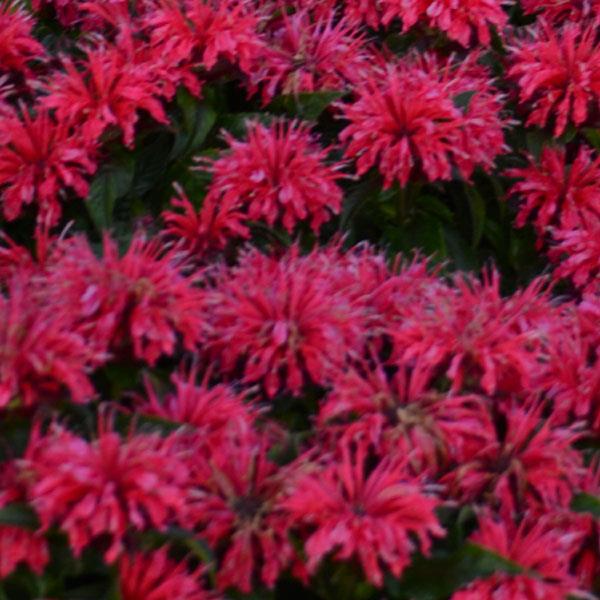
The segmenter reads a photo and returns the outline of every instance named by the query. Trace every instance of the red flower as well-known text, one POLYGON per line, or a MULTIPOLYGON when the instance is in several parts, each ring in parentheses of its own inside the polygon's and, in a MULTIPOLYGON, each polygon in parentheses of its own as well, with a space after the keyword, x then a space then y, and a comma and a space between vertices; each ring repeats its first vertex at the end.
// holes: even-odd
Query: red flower
POLYGON ((334 22, 334 10, 323 16, 315 16, 315 11, 303 8, 290 15, 284 12, 282 16, 275 19, 267 31, 269 46, 269 51, 259 58, 250 74, 252 88, 263 87, 262 97, 265 104, 278 92, 289 94, 327 90, 342 90, 348 87, 348 83, 355 80, 366 71, 368 60, 364 37, 360 32, 357 25, 343 18, 334 22))
POLYGON ((176 563, 169 559, 165 547, 148 554, 123 555, 119 561, 119 588, 121 600, 186 600, 206 600, 215 598, 204 590, 198 581, 198 572, 189 573, 184 562, 176 563))
POLYGON ((102 362, 104 356, 93 349, 87 347, 85 339, 74 330, 73 321, 65 312, 60 311, 60 305, 36 301, 39 290, 33 285, 24 282, 29 273, 14 275, 7 283, 7 296, 0 295, 0 379, 0 408, 4 408, 13 400, 18 399, 24 406, 30 406, 41 400, 54 398, 66 388, 75 402, 85 402, 93 396, 94 391, 88 377, 93 365, 102 362))
POLYGON ((336 183, 342 176, 339 172, 340 164, 329 165, 325 163, 329 148, 320 148, 310 135, 310 126, 296 121, 276 120, 269 128, 259 123, 250 123, 246 141, 240 141, 225 132, 225 139, 230 149, 216 160, 206 162, 206 169, 214 175, 204 202, 210 206, 238 206, 245 211, 250 220, 264 220, 271 226, 280 222, 290 233, 299 221, 310 218, 310 226, 315 232, 335 214, 340 212, 343 193, 336 183))
POLYGON ((118 126, 122 131, 125 145, 129 147, 133 145, 135 125, 138 119, 138 111, 142 109, 150 113, 156 121, 165 124, 169 122, 160 101, 162 93, 161 86, 151 65, 146 63, 136 63, 133 57, 115 47, 101 47, 86 50, 86 60, 82 61, 81 69, 68 57, 63 58, 64 72, 55 72, 51 78, 48 88, 49 95, 42 99, 42 104, 49 109, 55 109, 59 121, 71 119, 73 123, 82 125, 82 136, 94 144, 108 126, 118 126))
POLYGON ((5 578, 13 572, 20 563, 26 564, 36 575, 41 575, 49 561, 49 554, 47 544, 45 538, 41 535, 35 532, 15 526, 4 525, 0 525, 0 577, 5 578))
POLYGON ((229 242, 238 238, 247 239, 251 236, 246 223, 248 218, 243 205, 238 198, 231 195, 218 198, 204 199, 201 210, 197 211, 190 202, 182 188, 175 184, 178 197, 172 199, 171 204, 174 209, 179 209, 183 212, 173 210, 163 211, 162 216, 166 224, 164 232, 168 237, 172 237, 180 243, 191 254, 202 257, 211 250, 223 250, 229 242))
POLYGON ((48 271, 48 293, 55 297, 56 302, 66 307, 80 330, 92 344, 115 351, 132 344, 135 356, 153 365, 162 354, 173 355, 180 335, 186 349, 193 350, 200 338, 202 322, 202 292, 193 286, 195 276, 187 277, 182 274, 183 264, 180 256, 173 252, 163 250, 159 239, 147 242, 142 235, 136 235, 124 255, 120 257, 116 243, 106 234, 103 245, 104 257, 97 258, 84 238, 76 237, 66 241, 48 271))
POLYGON ((346 437, 353 437, 360 431, 364 431, 382 456, 398 451, 410 455, 409 462, 418 472, 429 466, 435 473, 440 466, 453 462, 461 464, 495 441, 495 430, 485 402, 478 396, 452 396, 439 393, 432 386, 432 373, 418 363, 412 371, 405 368, 398 369, 390 377, 389 370, 377 363, 373 367, 365 365, 338 373, 334 378, 332 390, 322 403, 318 418, 321 426, 330 423, 329 428, 335 431, 338 421, 352 424, 339 426, 346 437), (356 415, 359 419, 353 422, 351 415, 356 415))
POLYGON ((192 479, 194 486, 189 517, 192 524, 214 549, 223 548, 223 553, 217 576, 218 587, 223 590, 230 587, 235 587, 248 594, 252 589, 255 575, 270 589, 274 586, 280 573, 298 559, 288 535, 292 523, 277 505, 286 479, 286 469, 280 469, 266 456, 270 449, 266 439, 239 422, 231 427, 227 433, 208 447, 206 461, 200 458, 204 451, 197 452, 192 467, 192 479))
POLYGON ((564 148, 544 147, 538 166, 530 156, 530 164, 525 168, 508 170, 505 175, 522 179, 511 188, 510 194, 523 196, 525 204, 520 208, 516 223, 518 227, 523 227, 533 211, 536 215, 534 222, 539 235, 543 235, 547 226, 558 222, 561 228, 567 229, 576 227, 590 219, 600 217, 600 157, 593 155, 591 150, 582 145, 572 164, 566 165, 566 154, 564 148))
POLYGON ((427 54, 420 58, 414 57, 406 62, 386 65, 385 69, 374 70, 373 74, 357 85, 357 100, 352 104, 339 104, 345 118, 351 122, 341 133, 340 140, 349 142, 346 152, 347 157, 357 159, 357 171, 360 176, 376 164, 384 179, 384 187, 390 187, 395 179, 404 187, 411 178, 422 176, 431 181, 452 179, 452 168, 457 168, 463 178, 469 179, 476 165, 488 170, 493 166, 494 158, 504 150, 503 131, 504 123, 499 115, 501 97, 493 91, 485 70, 475 65, 473 58, 459 63, 451 61, 444 64, 427 54), (457 99, 470 97, 465 106, 461 106, 457 99))
POLYGON ((574 591, 576 584, 569 572, 569 561, 576 550, 581 537, 576 531, 565 531, 549 516, 534 519, 526 517, 519 526, 509 519, 497 520, 487 514, 479 519, 479 529, 472 538, 473 542, 507 559, 528 573, 520 575, 497 574, 485 579, 478 579, 465 589, 454 594, 451 600, 494 600, 504 598, 512 600, 564 600, 569 593, 574 591))
POLYGON ((76 556, 98 536, 107 536, 111 543, 105 553, 105 560, 114 562, 123 549, 123 538, 130 529, 139 531, 150 528, 162 530, 182 514, 186 504, 189 474, 181 453, 178 436, 174 434, 166 438, 151 434, 132 435, 123 440, 103 423, 96 440, 90 442, 55 424, 45 436, 35 432, 29 444, 25 464, 32 474, 32 480, 28 492, 28 500, 39 515, 43 531, 56 523, 68 536, 71 548, 76 556))
POLYGON ((470 461, 460 465, 443 479, 449 484, 451 493, 462 501, 470 502, 482 497, 489 502, 500 504, 511 518, 524 508, 538 511, 568 507, 574 491, 582 475, 581 455, 572 447, 580 435, 573 427, 556 426, 552 418, 542 420, 543 403, 530 404, 522 408, 514 403, 500 411, 503 433, 496 442, 483 449, 470 461))
POLYGON ((534 280, 526 289, 516 292, 512 297, 502 298, 500 291, 500 277, 495 271, 490 275, 484 275, 484 282, 458 275, 454 280, 456 289, 441 289, 417 302, 402 307, 399 321, 390 327, 389 334, 394 344, 394 360, 399 364, 409 365, 418 357, 432 368, 442 368, 452 383, 451 391, 470 390, 482 391, 491 396, 498 391, 519 393, 535 388, 536 378, 542 370, 544 346, 547 341, 547 333, 558 313, 553 309, 543 279, 534 280))
POLYGON ((349 356, 361 351, 366 332, 363 328, 364 318, 360 307, 352 303, 341 288, 336 285, 335 263, 327 261, 319 262, 319 256, 316 252, 304 257, 298 256, 298 250, 295 246, 290 253, 279 259, 265 256, 254 250, 242 255, 239 266, 222 271, 215 289, 208 293, 207 303, 211 332, 208 343, 209 352, 220 359, 222 368, 229 373, 244 361, 244 382, 262 381, 267 394, 272 397, 283 387, 297 395, 307 379, 322 385, 328 381, 333 370, 344 365, 349 356))
POLYGON ((28 63, 36 59, 43 59, 45 55, 44 47, 32 36, 34 21, 16 2, 9 0, 0 4, 0 73, 9 71, 26 76, 30 74, 28 63))
POLYGON ((80 197, 86 197, 89 189, 86 177, 95 171, 94 152, 93 148, 74 132, 66 121, 54 121, 46 111, 42 111, 32 118, 25 112, 21 120, 15 117, 2 120, 4 143, 0 145, 0 189, 2 188, 3 211, 6 218, 11 221, 21 214, 23 206, 35 202, 40 206, 38 220, 48 226, 54 226, 60 218, 61 208, 58 198, 69 187, 80 197))
POLYGON ((324 557, 332 552, 334 560, 347 560, 357 556, 368 580, 379 587, 383 582, 382 564, 397 578, 410 563, 412 553, 419 546, 422 553, 427 554, 431 545, 430 536, 444 536, 444 531, 437 522, 434 511, 438 503, 437 499, 424 494, 422 486, 408 473, 406 456, 391 455, 380 461, 371 471, 367 470, 368 446, 359 442, 354 448, 348 441, 342 441, 338 452, 324 465, 297 480, 283 506, 293 521, 307 526, 311 532, 305 543, 309 572, 314 573, 324 557), (419 544, 414 543, 413 536, 418 539, 419 544))
POLYGON ((591 19, 600 15, 600 2, 597 0, 520 0, 525 14, 538 14, 547 21, 555 25, 560 24, 567 20, 575 22, 581 22, 588 18, 591 19))
POLYGON ((551 232, 556 244, 548 250, 550 259, 559 264, 554 271, 554 277, 558 279, 563 278, 571 279, 576 287, 591 291, 598 290, 599 286, 598 281, 600 277, 600 217, 589 217, 586 222, 574 228, 557 228, 551 232))
POLYGON ((600 48, 597 42, 597 28, 594 24, 568 23, 559 29, 554 29, 543 20, 538 27, 532 30, 531 38, 515 42, 511 50, 511 59, 512 65, 508 71, 508 76, 516 79, 520 90, 520 103, 528 107, 529 113, 526 124, 544 127, 552 120, 554 121, 554 134, 556 138, 564 132, 568 124, 579 126, 585 123, 594 111, 598 110, 600 95, 600 48))
POLYGON ((508 4, 512 0, 434 0, 382 0, 383 11, 382 22, 385 26, 398 17, 402 20, 403 31, 407 30, 419 22, 424 22, 427 26, 439 29, 447 34, 450 39, 459 42, 462 46, 467 47, 473 43, 475 38, 480 44, 489 45, 491 40, 490 28, 495 27, 501 36, 509 17, 503 9, 503 4, 508 4))

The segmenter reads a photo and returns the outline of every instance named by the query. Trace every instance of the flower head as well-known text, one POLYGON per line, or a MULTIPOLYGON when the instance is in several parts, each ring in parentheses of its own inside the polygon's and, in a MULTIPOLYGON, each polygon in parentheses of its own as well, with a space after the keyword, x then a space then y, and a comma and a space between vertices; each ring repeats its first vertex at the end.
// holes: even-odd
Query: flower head
POLYGON ((229 146, 228 151, 214 161, 206 161, 204 167, 214 175, 204 202, 209 206, 239 206, 249 220, 265 220, 270 226, 280 222, 290 233, 299 221, 310 219, 310 225, 315 232, 328 220, 341 209, 342 191, 336 182, 343 176, 339 173, 340 165, 326 165, 328 149, 320 147, 310 135, 310 128, 307 124, 294 121, 275 120, 269 127, 258 123, 250 123, 246 141, 237 140, 226 132, 225 139, 229 146))
POLYGON ((469 179, 476 165, 490 170, 496 156, 504 150, 503 129, 504 123, 499 114, 501 103, 499 94, 494 92, 485 71, 469 59, 459 64, 453 61, 443 62, 437 60, 430 54, 400 63, 387 65, 380 72, 376 70, 356 86, 356 102, 339 105, 344 117, 351 123, 341 132, 340 139, 348 143, 345 156, 357 159, 357 171, 360 176, 376 165, 384 178, 384 187, 390 187, 395 179, 404 187, 411 178, 423 177, 430 181, 451 179, 455 168, 464 179, 469 179), (468 97, 466 104, 458 101, 468 97))

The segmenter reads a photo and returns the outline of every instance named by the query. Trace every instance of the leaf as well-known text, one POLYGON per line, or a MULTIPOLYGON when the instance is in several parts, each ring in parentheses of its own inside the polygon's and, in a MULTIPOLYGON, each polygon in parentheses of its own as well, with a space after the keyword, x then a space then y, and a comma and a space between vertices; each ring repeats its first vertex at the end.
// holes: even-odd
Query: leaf
POLYGON ((583 133, 588 141, 596 150, 600 151, 600 130, 593 128, 584 128, 583 133))
POLYGON ((39 522, 36 514, 28 505, 19 503, 12 503, 14 504, 9 504, 0 509, 0 524, 14 526, 26 529, 35 529, 39 528, 39 522))
POLYGON ((471 101, 474 95, 477 93, 476 90, 467 90, 469 91, 462 92, 453 97, 453 102, 455 107, 465 112, 468 110, 471 101))
POLYGON ((536 129, 526 133, 526 145, 529 152, 531 154, 537 159, 539 159, 544 145, 547 140, 547 136, 541 131, 536 129))
POLYGON ((573 499, 571 505, 572 510, 579 513, 591 513, 596 517, 600 518, 600 498, 590 494, 584 493, 579 493, 573 499))
POLYGON ((122 164, 110 164, 102 167, 92 182, 86 203, 89 215, 98 231, 109 228, 112 224, 114 208, 117 200, 127 194, 133 179, 133 162, 129 156, 122 164))
POLYGON ((333 102, 343 96, 344 91, 321 91, 319 92, 292 94, 280 95, 273 100, 267 109, 276 112, 286 112, 292 116, 296 116, 306 120, 317 120, 323 111, 333 102))
POLYGON ((182 127, 177 129, 175 141, 170 153, 169 159, 174 160, 180 157, 196 150, 202 145, 215 123, 217 118, 217 114, 208 101, 200 101, 184 89, 180 89, 177 94, 177 103, 181 111, 183 119, 182 127))
POLYGON ((469 205, 472 225, 472 246, 475 247, 479 244, 483 235, 484 231, 486 216, 486 205, 484 200, 478 190, 474 187, 465 186, 465 193, 467 197, 469 205))

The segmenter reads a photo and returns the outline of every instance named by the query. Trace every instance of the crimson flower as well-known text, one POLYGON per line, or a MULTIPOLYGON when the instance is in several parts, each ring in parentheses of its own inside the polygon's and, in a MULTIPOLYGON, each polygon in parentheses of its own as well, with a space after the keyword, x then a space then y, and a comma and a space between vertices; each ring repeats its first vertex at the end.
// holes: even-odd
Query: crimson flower
POLYGON ((164 529, 182 515, 185 508, 189 483, 189 472, 181 453, 179 438, 175 433, 165 439, 156 434, 138 434, 122 439, 103 422, 100 427, 97 439, 90 442, 57 425, 53 425, 49 432, 42 436, 37 430, 32 437, 25 458, 25 466, 32 478, 28 491, 28 500, 39 516, 43 531, 56 524, 67 534, 71 548, 77 557, 85 547, 100 536, 105 536, 110 543, 104 555, 107 562, 114 562, 123 550, 123 538, 131 529, 139 531, 147 528, 164 529))
POLYGON ((270 588, 274 586, 280 573, 297 561, 296 553, 288 536, 292 523, 278 505, 286 479, 287 470, 280 468, 267 457, 270 447, 266 438, 238 422, 218 440, 209 444, 207 459, 199 458, 204 452, 196 453, 192 467, 192 480, 191 505, 188 517, 193 525, 212 547, 223 552, 217 576, 218 587, 223 590, 233 586, 248 594, 252 589, 255 576, 270 588))
POLYGON ((194 276, 186 277, 182 272, 182 259, 175 252, 163 251, 160 240, 146 241, 143 235, 136 234, 124 255, 120 256, 116 243, 105 234, 102 258, 97 258, 84 237, 75 237, 65 241, 52 264, 48 268, 48 291, 72 316, 78 328, 92 344, 115 351, 126 348, 131 343, 136 357, 154 364, 162 354, 173 355, 180 335, 186 349, 193 350, 200 338, 202 319, 202 292, 194 286, 194 276))
POLYGON ((577 531, 564 531, 551 515, 533 518, 527 517, 518 524, 510 519, 497 519, 489 514, 485 514, 479 518, 479 529, 471 538, 474 543, 494 552, 524 570, 525 574, 496 574, 484 579, 478 579, 465 589, 454 594, 451 600, 494 600, 498 599, 523 600, 562 600, 575 590, 576 583, 569 572, 570 560, 577 549, 581 536, 577 531))
POLYGON ((73 130, 67 121, 56 121, 46 111, 42 111, 32 118, 25 111, 21 120, 15 116, 2 121, 4 143, 0 145, 0 192, 3 204, 3 213, 8 220, 16 219, 21 213, 24 206, 35 202, 40 206, 38 220, 48 226, 54 226, 61 216, 61 207, 58 199, 68 187, 82 198, 87 196, 89 187, 86 177, 95 172, 94 149, 73 130))
POLYGON ((73 320, 65 313, 58 310, 60 305, 39 303, 36 299, 38 290, 31 284, 26 283, 29 273, 13 275, 7 283, 7 294, 0 296, 0 400, 0 408, 4 408, 13 400, 17 399, 26 407, 44 399, 57 397, 66 388, 75 402, 85 402, 93 396, 94 390, 88 377, 92 367, 103 361, 104 355, 86 346, 86 340, 73 328, 73 320))
POLYGON ((32 35, 34 21, 16 2, 9 0, 0 4, 0 72, 11 72, 27 76, 30 72, 28 64, 32 60, 45 58, 45 49, 32 35))
POLYGON ((53 74, 48 85, 48 96, 42 99, 42 105, 50 109, 55 109, 59 121, 71 119, 73 123, 81 125, 83 137, 94 144, 108 126, 118 126, 122 131, 125 145, 129 147, 133 145, 135 125, 138 119, 138 111, 142 109, 148 112, 157 121, 163 124, 169 123, 160 100, 161 86, 153 70, 146 64, 138 64, 118 48, 109 46, 85 50, 86 57, 79 68, 68 56, 62 59, 64 71, 58 71, 53 74))
POLYGON ((600 95, 600 48, 597 42, 597 28, 594 24, 568 23, 557 30, 542 20, 528 38, 516 41, 511 49, 511 66, 506 74, 516 80, 520 90, 519 100, 522 105, 526 106, 529 113, 526 124, 544 127, 554 120, 554 136, 558 137, 564 132, 568 124, 579 126, 583 124, 598 110, 600 95))
POLYGON ((340 134, 341 141, 348 142, 345 157, 357 159, 357 171, 360 176, 376 165, 384 178, 384 187, 390 187, 395 179, 404 187, 411 178, 423 176, 430 181, 451 179, 454 168, 467 180, 477 165, 488 171, 493 165, 495 157, 505 149, 502 129, 505 124, 499 115, 501 104, 500 95, 494 91, 486 71, 469 59, 460 63, 454 61, 442 62, 428 54, 394 64, 390 63, 380 70, 376 69, 367 77, 356 85, 356 102, 338 105, 344 116, 350 123, 340 134), (462 106, 458 99, 467 97, 468 101, 462 106))
POLYGON ((309 125, 296 121, 276 120, 268 127, 257 122, 249 124, 247 139, 243 141, 237 140, 227 133, 223 135, 230 148, 217 159, 205 161, 203 167, 212 173, 213 177, 205 201, 210 206, 237 206, 246 213, 249 220, 265 220, 270 226, 280 222, 290 233, 299 221, 309 218, 311 227, 315 232, 335 214, 340 212, 343 193, 337 182, 342 176, 339 172, 341 164, 325 164, 329 148, 321 148, 311 136, 309 125))
POLYGON ((364 319, 360 305, 355 305, 336 284, 335 265, 327 261, 320 262, 316 252, 303 257, 298 255, 298 248, 294 247, 290 253, 279 258, 265 256, 255 250, 250 250, 241 256, 239 265, 222 271, 214 289, 207 291, 207 314, 209 329, 208 349, 226 372, 231 372, 243 363, 245 382, 262 382, 267 394, 272 397, 283 388, 297 395, 307 379, 322 385, 328 381, 333 370, 344 365, 349 356, 361 351, 366 333, 363 327, 364 319))
POLYGON ((516 222, 518 227, 523 227, 531 214, 535 212, 534 224, 540 236, 549 224, 559 223, 561 228, 568 229, 577 227, 592 218, 600 218, 600 157, 593 154, 591 150, 582 146, 571 164, 567 164, 565 149, 544 147, 538 165, 530 156, 530 163, 526 168, 508 170, 505 175, 523 180, 512 186, 509 194, 522 196, 525 201, 518 214, 516 222))
POLYGON ((523 507, 539 511, 568 507, 582 474, 581 456, 572 446, 581 436, 573 427, 556 425, 552 418, 542 419, 543 404, 529 402, 529 406, 519 406, 513 403, 500 412, 504 432, 498 435, 497 441, 483 449, 469 461, 458 466, 443 479, 449 485, 451 494, 459 497, 461 501, 469 502, 482 497, 490 502, 500 504, 512 518, 523 507))
POLYGON ((309 532, 305 544, 308 573, 314 573, 324 557, 333 552, 333 559, 343 561, 357 557, 368 580, 379 588, 383 582, 382 564, 386 566, 398 578, 410 562, 412 552, 419 547, 422 553, 428 554, 432 537, 443 536, 445 532, 438 523, 434 511, 438 503, 437 499, 424 493, 422 485, 408 471, 406 456, 388 455, 371 470, 367 469, 368 445, 362 441, 354 445, 347 441, 341 441, 338 453, 323 465, 298 478, 282 505, 295 523, 306 526, 309 532))
POLYGON ((545 20, 557 26, 567 20, 575 22, 581 22, 587 19, 592 19, 600 15, 600 2, 597 0, 520 0, 525 14, 538 14, 545 20))
POLYGON ((600 277, 600 217, 589 217, 585 222, 574 228, 555 228, 552 233, 555 243, 550 249, 548 254, 551 260, 558 263, 553 276, 558 279, 562 278, 571 279, 576 287, 593 292, 599 288, 598 281, 600 277))
POLYGON ((38 533, 16 526, 0 525, 0 577, 5 578, 13 572, 20 563, 25 564, 35 573, 41 575, 49 561, 49 554, 47 544, 45 538, 38 533))
POLYGON ((214 596, 203 589, 198 580, 198 573, 189 573, 184 562, 176 563, 169 558, 165 547, 148 554, 139 553, 131 555, 123 554, 119 561, 119 588, 121 600, 186 600, 216 600, 214 596))
POLYGON ((433 2, 429 0, 382 0, 383 13, 381 21, 385 25, 389 24, 392 20, 398 18, 402 20, 403 31, 407 30, 416 24, 422 22, 428 26, 444 31, 451 40, 459 42, 462 46, 467 47, 471 45, 476 41, 484 45, 489 45, 491 40, 490 28, 495 27, 501 35, 508 21, 508 16, 503 9, 503 5, 508 4, 512 0, 437 0, 433 2))
POLYGON ((332 9, 328 15, 315 16, 315 11, 304 8, 290 14, 284 13, 273 22, 267 31, 269 51, 259 58, 250 74, 252 88, 263 87, 262 97, 265 104, 273 98, 277 92, 288 94, 326 90, 342 90, 348 87, 348 83, 356 80, 368 67, 368 56, 365 47, 365 41, 356 24, 345 19, 334 20, 335 14, 332 9))

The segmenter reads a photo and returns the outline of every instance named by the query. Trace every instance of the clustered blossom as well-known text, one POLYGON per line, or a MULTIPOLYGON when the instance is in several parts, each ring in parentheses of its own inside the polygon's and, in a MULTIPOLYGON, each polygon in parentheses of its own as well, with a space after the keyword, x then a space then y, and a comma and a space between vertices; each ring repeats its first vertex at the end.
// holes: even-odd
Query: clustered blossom
POLYGON ((30 0, 0 0, 0 580, 1 598, 74 597, 95 593, 127 600, 210 600, 299 596, 333 598, 420 596, 412 578, 434 565, 447 600, 590 600, 600 593, 600 212, 600 0, 30 0), (440 240, 437 257, 399 255, 396 248, 412 245, 412 227, 440 240), (520 246, 531 235, 548 269, 523 275, 520 246), (484 262, 491 249, 498 265, 484 262))

